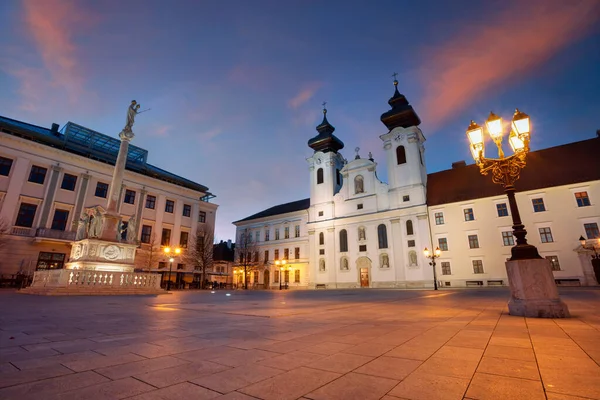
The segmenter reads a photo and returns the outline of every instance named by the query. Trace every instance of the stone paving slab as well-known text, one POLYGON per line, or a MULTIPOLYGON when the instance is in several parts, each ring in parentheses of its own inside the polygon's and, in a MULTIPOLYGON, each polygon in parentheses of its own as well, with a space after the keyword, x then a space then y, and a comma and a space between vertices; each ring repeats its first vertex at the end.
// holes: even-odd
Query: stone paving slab
POLYGON ((444 399, 538 399, 561 400, 600 399, 600 290, 582 288, 560 289, 574 318, 560 320, 513 317, 507 314, 507 289, 481 290, 338 290, 263 292, 257 291, 175 292, 172 296, 53 298, 20 295, 10 290, 0 290, 0 399, 178 399, 344 399, 427 400, 444 399))

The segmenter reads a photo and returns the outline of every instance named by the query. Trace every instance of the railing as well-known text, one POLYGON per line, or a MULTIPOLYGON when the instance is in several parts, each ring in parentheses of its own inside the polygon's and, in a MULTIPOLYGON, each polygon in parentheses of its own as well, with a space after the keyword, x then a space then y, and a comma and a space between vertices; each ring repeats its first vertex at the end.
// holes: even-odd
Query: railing
POLYGON ((69 241, 74 241, 76 236, 76 232, 51 229, 47 228, 38 228, 36 232, 36 236, 39 237, 49 238, 62 240, 69 241))
POLYGON ((12 235, 21 236, 34 236, 34 232, 33 228, 22 227, 14 226, 16 227, 12 227, 11 233, 12 235))
POLYGON ((160 284, 161 278, 160 274, 143 273, 111 272, 88 270, 62 269, 58 270, 36 271, 31 287, 81 287, 135 289, 160 289, 160 284))

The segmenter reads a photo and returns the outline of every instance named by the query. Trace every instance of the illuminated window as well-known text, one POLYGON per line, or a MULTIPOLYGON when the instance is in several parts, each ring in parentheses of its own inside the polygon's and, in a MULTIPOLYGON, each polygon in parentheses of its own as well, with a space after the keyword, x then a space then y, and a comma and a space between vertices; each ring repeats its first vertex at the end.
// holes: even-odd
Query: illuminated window
POLYGON ((590 206, 591 204, 589 199, 588 194, 585 190, 584 192, 579 192, 575 193, 575 197, 577 202, 578 207, 590 206))
POLYGON ((544 228, 539 228, 539 231, 542 244, 543 243, 548 243, 553 242, 553 238, 550 227, 542 227, 544 228))
POLYGON ((434 214, 435 220, 436 225, 443 225, 444 223, 444 216, 442 212, 437 212, 434 214))
POLYGON ((476 235, 469 235, 468 238, 469 244, 470 249, 479 248, 478 236, 476 235))
POLYGON ((465 221, 470 221, 474 220, 474 216, 473 209, 471 208, 467 208, 463 210, 464 213, 464 217, 465 221))
POLYGON ((553 255, 551 256, 546 256, 545 258, 550 261, 552 271, 559 271, 561 270, 559 261, 557 256, 553 255))
POLYGON ((484 272, 484 270, 482 260, 474 260, 472 261, 473 267, 473 273, 476 274, 483 274, 484 272))
POLYGON ((535 198, 537 199, 532 199, 532 203, 534 211, 535 212, 542 212, 546 211, 544 202, 543 198, 535 198))
POLYGON ((583 225, 586 233, 587 238, 590 239, 600 238, 600 234, 599 230, 598 225, 597 223, 587 223, 583 225))
POLYGON ((497 209, 498 217, 508 216, 509 215, 508 210, 506 203, 499 203, 501 204, 496 204, 497 209))
POLYGON ((441 262, 442 274, 443 275, 451 275, 451 269, 450 262, 444 261, 445 262, 441 262))
POLYGON ((513 232, 511 231, 506 231, 502 232, 503 245, 506 246, 514 246, 514 241, 513 232))
POLYGON ((441 251, 448 251, 448 247, 447 238, 438 238, 438 247, 439 247, 441 251))

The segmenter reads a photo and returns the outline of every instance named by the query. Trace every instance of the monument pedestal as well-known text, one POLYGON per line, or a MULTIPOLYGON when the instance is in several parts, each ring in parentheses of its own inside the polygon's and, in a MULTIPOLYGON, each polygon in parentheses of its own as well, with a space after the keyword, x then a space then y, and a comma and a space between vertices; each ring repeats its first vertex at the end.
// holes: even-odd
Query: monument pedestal
POLYGON ((549 261, 545 259, 520 259, 522 260, 507 261, 506 266, 509 283, 511 291, 511 297, 508 304, 509 315, 542 318, 564 318, 571 317, 567 305, 560 299, 554 279, 549 261))

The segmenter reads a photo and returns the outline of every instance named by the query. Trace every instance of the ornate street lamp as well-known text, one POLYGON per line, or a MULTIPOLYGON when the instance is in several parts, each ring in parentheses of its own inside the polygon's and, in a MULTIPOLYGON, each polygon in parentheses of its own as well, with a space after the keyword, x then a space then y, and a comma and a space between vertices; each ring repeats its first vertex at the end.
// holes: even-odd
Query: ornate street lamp
POLYGON ((509 314, 530 317, 548 317, 552 318, 569 317, 568 307, 560 300, 549 262, 540 256, 536 247, 527 243, 525 228, 521 220, 515 197, 514 183, 519 179, 521 170, 526 166, 526 157, 529 151, 530 133, 531 129, 529 116, 517 109, 513 116, 508 141, 513 151, 513 155, 505 156, 502 146, 504 131, 504 125, 501 117, 491 112, 485 123, 488 133, 498 150, 498 158, 485 158, 485 141, 483 128, 472 120, 466 131, 469 140, 471 153, 483 176, 491 173, 493 182, 502 185, 508 198, 513 221, 513 234, 516 239, 516 244, 511 250, 511 257, 506 263, 507 273, 511 291, 511 298, 508 304, 509 314))
POLYGON ((279 286, 279 290, 282 290, 282 287, 283 273, 285 269, 286 260, 284 259, 280 260, 275 260, 275 263, 279 271, 279 281, 280 285, 279 286))
POLYGON ((591 256, 591 262, 595 277, 597 282, 600 284, 600 255, 598 251, 600 250, 600 238, 594 239, 588 245, 588 241, 582 236, 580 236, 579 240, 583 249, 590 250, 594 253, 591 256))
POLYGON ((436 264, 435 259, 440 257, 441 255, 441 250, 437 246, 433 254, 426 248, 424 249, 424 253, 425 257, 431 259, 430 265, 431 265, 433 269, 434 285, 434 290, 438 290, 437 278, 436 271, 436 264))
POLYGON ((170 266, 169 269, 169 278, 167 284, 167 291, 170 291, 171 283, 171 279, 172 267, 174 259, 173 257, 175 256, 179 256, 181 252, 181 248, 176 248, 172 249, 169 247, 165 247, 164 250, 165 255, 169 257, 170 266))

